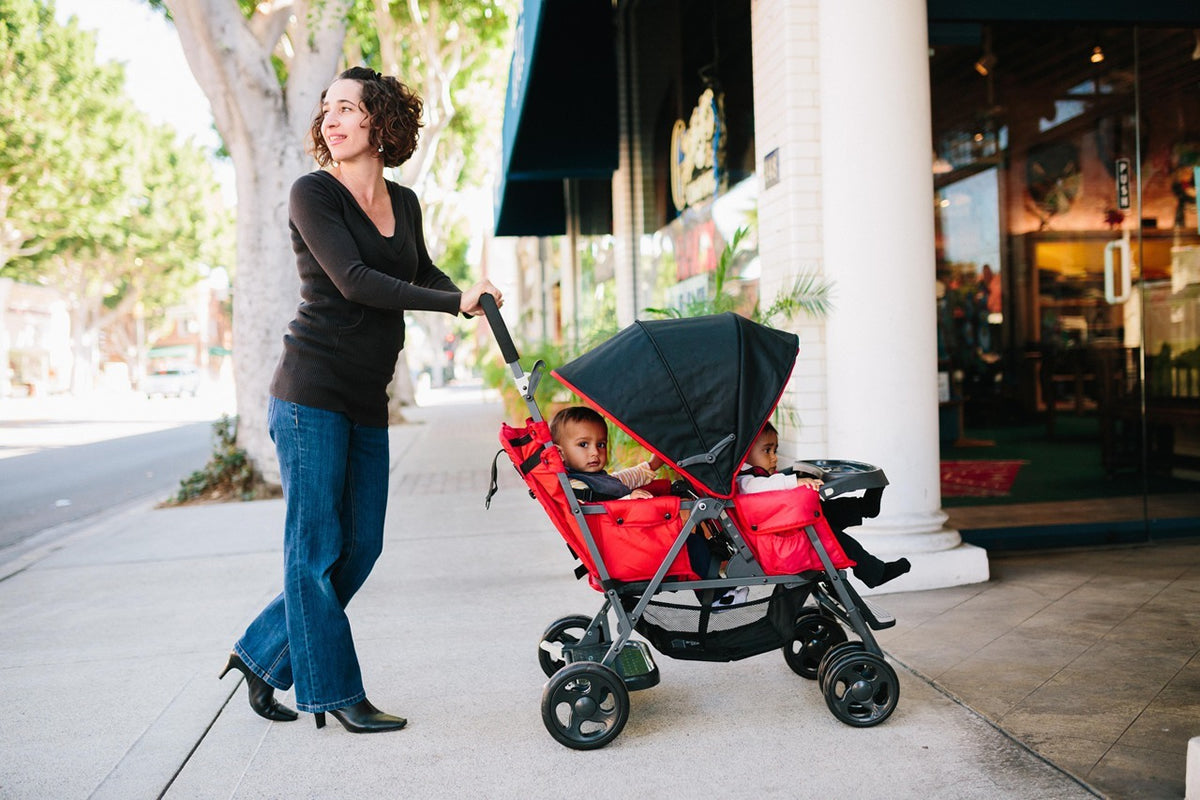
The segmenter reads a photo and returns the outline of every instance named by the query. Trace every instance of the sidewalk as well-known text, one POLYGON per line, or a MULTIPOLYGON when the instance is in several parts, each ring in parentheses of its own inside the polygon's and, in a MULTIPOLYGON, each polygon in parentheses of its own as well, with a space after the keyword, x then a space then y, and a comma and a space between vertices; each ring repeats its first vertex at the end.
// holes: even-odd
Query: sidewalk
MULTIPOLYGON (((629 724, 604 750, 582 753, 563 748, 546 733, 539 715, 543 675, 535 654, 541 631, 562 614, 596 612, 601 597, 572 576, 572 563, 559 538, 508 465, 502 462, 501 490, 487 511, 482 504, 502 410, 468 389, 441 391, 442 404, 411 410, 411 423, 392 430, 392 492, 384 556, 350 608, 368 693, 377 706, 410 719, 404 732, 371 736, 350 736, 334 721, 318 732, 307 714, 295 723, 270 723, 252 714, 237 676, 216 680, 230 646, 252 616, 280 589, 282 501, 162 509, 140 508, 75 533, 0 584, 0 701, 9 714, 0 729, 0 795, 5 798, 278 798, 282 797, 549 798, 599 794, 656 798, 702 794, 719 798, 1071 798, 1096 795, 894 660, 901 682, 900 706, 878 728, 852 729, 831 716, 816 685, 791 673, 781 656, 770 654, 725 665, 658 659, 663 683, 633 696, 629 724)), ((878 636, 885 650, 944 653, 949 644, 930 620, 966 603, 960 589, 914 594, 902 612, 881 598, 903 624, 878 636), (946 591, 956 599, 934 608, 946 591), (904 627, 904 613, 920 621, 904 627)))

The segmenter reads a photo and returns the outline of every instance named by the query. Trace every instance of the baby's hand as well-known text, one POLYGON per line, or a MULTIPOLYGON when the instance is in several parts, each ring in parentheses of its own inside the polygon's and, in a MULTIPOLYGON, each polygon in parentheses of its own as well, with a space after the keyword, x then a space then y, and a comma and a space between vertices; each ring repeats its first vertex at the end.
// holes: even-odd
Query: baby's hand
POLYGON ((815 489, 819 489, 824 483, 820 479, 809 477, 797 478, 797 485, 803 487, 807 487, 815 489))
POLYGON ((633 489, 628 496, 629 499, 652 499, 654 496, 647 490, 639 488, 640 489, 633 489))

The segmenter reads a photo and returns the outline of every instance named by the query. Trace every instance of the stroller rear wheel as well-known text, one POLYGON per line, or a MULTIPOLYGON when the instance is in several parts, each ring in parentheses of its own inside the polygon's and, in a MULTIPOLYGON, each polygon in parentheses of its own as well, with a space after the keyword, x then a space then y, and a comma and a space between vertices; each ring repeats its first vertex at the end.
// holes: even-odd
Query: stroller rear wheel
POLYGON ((869 727, 883 722, 894 710, 898 701, 899 687, 897 676, 892 668, 881 656, 867 652, 850 652, 840 657, 828 666, 823 688, 827 705, 836 717, 845 724, 855 727, 869 727))
MULTIPOLYGON (((582 639, 592 621, 590 617, 582 615, 573 615, 558 619, 548 627, 541 637, 541 643, 567 644, 576 644, 582 639)), ((567 664, 566 660, 556 657, 544 647, 539 646, 538 657, 540 666, 547 677, 551 677, 561 668, 567 664)))
POLYGON ((628 719, 630 708, 628 691, 621 677, 609 668, 595 662, 576 662, 563 667, 551 677, 544 689, 541 706, 543 721, 549 733, 560 743, 573 749, 588 750, 604 747, 620 733, 628 719))
POLYGON ((795 623, 793 637, 783 646, 783 655, 789 667, 800 676, 812 680, 817 678, 819 666, 824 655, 832 647, 847 640, 847 636, 837 620, 814 609, 801 612, 795 623))

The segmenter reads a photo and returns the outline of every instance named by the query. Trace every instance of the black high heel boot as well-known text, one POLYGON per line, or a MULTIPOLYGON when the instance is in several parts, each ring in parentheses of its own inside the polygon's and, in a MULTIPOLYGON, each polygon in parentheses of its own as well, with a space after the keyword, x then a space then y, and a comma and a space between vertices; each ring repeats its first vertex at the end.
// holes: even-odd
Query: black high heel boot
MULTIPOLYGON (((340 709, 331 709, 328 713, 340 722, 346 730, 352 733, 371 733, 398 730, 406 725, 407 719, 384 713, 373 706, 366 698, 357 703, 340 709)), ((326 725, 325 712, 316 712, 315 717, 316 728, 320 729, 326 725)))
POLYGON ((297 712, 277 702, 273 696, 274 688, 264 680, 253 672, 249 668, 236 653, 232 653, 227 664, 222 672, 218 677, 222 679, 232 668, 240 671, 245 677, 248 689, 249 702, 252 709, 260 716, 273 721, 292 721, 298 718, 297 712))

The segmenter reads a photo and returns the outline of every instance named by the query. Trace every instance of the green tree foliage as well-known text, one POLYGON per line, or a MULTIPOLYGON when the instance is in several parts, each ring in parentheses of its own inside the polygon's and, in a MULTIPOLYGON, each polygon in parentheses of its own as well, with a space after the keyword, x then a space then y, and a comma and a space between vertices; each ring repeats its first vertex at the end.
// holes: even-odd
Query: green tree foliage
POLYGON ((202 502, 219 502, 233 499, 246 500, 264 499, 282 496, 279 486, 265 485, 244 450, 237 445, 238 418, 224 415, 213 424, 213 449, 211 457, 204 467, 181 480, 177 493, 163 504, 167 506, 180 505, 202 502))
POLYGON ((182 290, 199 279, 205 267, 232 263, 231 217, 221 204, 219 185, 201 148, 179 140, 169 128, 154 125, 133 108, 124 90, 124 73, 120 65, 96 63, 94 35, 80 30, 73 19, 64 26, 55 22, 52 5, 28 0, 0 0, 0 130, 6 143, 0 154, 0 275, 59 288, 70 304, 76 355, 75 388, 86 386, 101 330, 126 322, 138 304, 151 312, 177 300, 182 290))
POLYGON ((419 191, 430 181, 444 191, 488 183, 498 145, 508 64, 507 57, 516 0, 357 0, 350 22, 350 36, 367 62, 412 84, 421 92, 426 106, 421 148, 404 170, 404 180, 419 191))
POLYGON ((80 217, 94 217, 105 206, 105 187, 119 176, 120 160, 104 148, 103 135, 119 125, 121 72, 117 66, 97 67, 93 37, 72 25, 63 28, 54 22, 53 7, 29 0, 0 0, 0 132, 4 142, 0 159, 0 268, 17 258, 57 250, 65 240, 77 237, 80 217))

